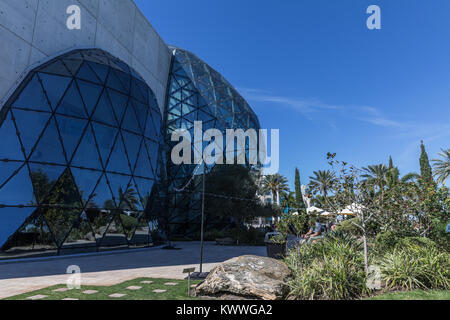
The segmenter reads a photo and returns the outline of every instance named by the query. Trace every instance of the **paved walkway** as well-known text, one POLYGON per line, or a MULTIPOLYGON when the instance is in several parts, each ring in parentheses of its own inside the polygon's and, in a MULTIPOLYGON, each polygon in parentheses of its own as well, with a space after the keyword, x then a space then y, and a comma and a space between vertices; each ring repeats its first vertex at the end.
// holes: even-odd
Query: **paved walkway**
MULTIPOLYGON (((190 242, 188 243, 176 243, 176 247, 182 250, 163 250, 159 248, 154 248, 136 251, 78 257, 64 257, 56 259, 29 262, 7 263, 0 262, 0 299, 40 289, 58 284, 65 284, 69 276, 66 272, 69 266, 75 265, 80 267, 82 274, 82 285, 89 285, 108 286, 141 277, 176 279, 183 279, 186 275, 182 274, 183 268, 196 267, 199 271, 199 242, 190 242)), ((266 256, 266 247, 251 247, 241 246, 237 247, 217 246, 213 243, 205 243, 204 250, 204 260, 203 271, 209 271, 218 264, 231 258, 249 254, 253 255, 266 256)))

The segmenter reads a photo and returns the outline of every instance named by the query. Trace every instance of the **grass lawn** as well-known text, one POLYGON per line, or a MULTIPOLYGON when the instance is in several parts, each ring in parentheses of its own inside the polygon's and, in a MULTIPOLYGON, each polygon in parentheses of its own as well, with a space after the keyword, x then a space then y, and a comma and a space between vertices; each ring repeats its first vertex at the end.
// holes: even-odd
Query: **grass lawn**
POLYGON ((369 298, 366 300, 450 300, 450 290, 442 291, 435 291, 413 290, 415 291, 399 292, 382 294, 374 297, 369 298))
MULTIPOLYGON (((69 298, 83 300, 184 300, 197 299, 188 296, 187 290, 188 280, 152 279, 154 278, 139 278, 134 280, 128 281, 112 286, 82 286, 80 290, 75 289, 64 292, 55 292, 54 290, 68 287, 65 285, 58 285, 16 296, 6 299, 7 300, 24 300, 32 296, 41 295, 48 296, 39 300, 61 300, 65 298, 69 298), (113 294, 125 294, 125 296, 116 298, 108 297, 113 294), (143 288, 135 290, 126 289, 131 286, 138 286, 143 288), (88 290, 94 290, 99 292, 91 294, 82 293, 88 290), (166 290, 166 292, 160 293, 153 292, 153 290, 166 290), (142 281, 153 281, 149 284, 142 283, 142 281), (177 283, 177 285, 166 285, 166 283, 177 283)), ((191 280, 191 286, 200 282, 191 280)))

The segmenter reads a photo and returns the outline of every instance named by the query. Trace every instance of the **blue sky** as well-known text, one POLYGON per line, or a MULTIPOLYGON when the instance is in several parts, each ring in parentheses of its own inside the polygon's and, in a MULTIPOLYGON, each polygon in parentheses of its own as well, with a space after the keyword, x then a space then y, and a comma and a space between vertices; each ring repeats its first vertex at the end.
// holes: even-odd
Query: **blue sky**
POLYGON ((420 140, 424 140, 430 158, 436 158, 440 148, 450 148, 450 17, 450 0, 397 0, 393 1, 367 0, 232 0, 222 1, 200 0, 134 0, 165 41, 193 52, 221 73, 240 91, 258 115, 263 128, 280 130, 280 173, 288 177, 293 188, 294 168, 299 167, 304 184, 315 169, 328 169, 326 152, 336 152, 341 160, 360 166, 387 162, 390 154, 403 174, 412 171, 419 171, 420 140), (368 30, 366 8, 373 4, 381 6, 382 30, 368 30))

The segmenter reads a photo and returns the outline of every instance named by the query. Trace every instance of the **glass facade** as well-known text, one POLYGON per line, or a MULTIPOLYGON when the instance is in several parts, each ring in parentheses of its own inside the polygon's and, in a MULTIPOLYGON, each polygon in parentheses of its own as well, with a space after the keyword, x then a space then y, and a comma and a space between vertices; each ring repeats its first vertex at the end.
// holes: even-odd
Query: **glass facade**
POLYGON ((31 71, 0 112, 0 236, 1 258, 18 257, 41 253, 46 255, 59 253, 152 245, 152 233, 157 227, 152 208, 160 195, 154 190, 159 181, 159 158, 162 139, 161 129, 162 117, 153 92, 139 75, 123 62, 99 49, 71 51, 31 71))
MULTIPOLYGON (((169 158, 172 148, 177 142, 171 142, 171 134, 179 128, 188 129, 193 137, 194 121, 202 121, 203 130, 218 129, 225 135, 226 129, 260 129, 258 119, 247 103, 231 85, 216 71, 192 54, 179 48, 171 48, 173 52, 171 71, 169 76, 164 116, 160 111, 154 94, 140 75, 120 60, 99 49, 76 50, 58 57, 32 70, 0 111, 0 259, 150 246, 167 238, 188 238, 198 233, 200 228, 201 200, 200 196, 202 175, 195 176, 197 165, 174 165, 169 158), (192 177, 192 182, 184 190, 180 191, 192 177)), ((248 159, 250 145, 246 145, 245 153, 248 159)), ((254 170, 260 168, 246 164, 254 170)))
MULTIPOLYGON (((189 131, 194 138, 194 121, 202 121, 202 132, 212 128, 220 130, 225 137, 226 129, 260 129, 260 125, 257 117, 246 101, 242 97, 220 74, 193 54, 180 48, 171 47, 173 54, 171 73, 169 82, 164 131, 165 135, 166 157, 170 157, 171 148, 179 142, 171 142, 172 133, 180 127, 189 131)), ((170 161, 166 161, 167 165, 166 171, 168 184, 167 189, 167 212, 172 229, 171 231, 175 238, 188 238, 199 233, 201 220, 201 200, 200 193, 202 186, 202 175, 195 176, 198 171, 202 172, 198 165, 175 165, 170 161), (194 174, 193 181, 182 192, 178 191, 186 186, 194 174)), ((247 142, 246 155, 246 163, 248 164, 249 147, 247 142)), ((206 218, 209 223, 215 223, 206 218)), ((194 154, 194 145, 191 150, 194 154)), ((257 170, 257 166, 251 167, 257 170)), ((207 170, 213 169, 209 166, 207 170)))

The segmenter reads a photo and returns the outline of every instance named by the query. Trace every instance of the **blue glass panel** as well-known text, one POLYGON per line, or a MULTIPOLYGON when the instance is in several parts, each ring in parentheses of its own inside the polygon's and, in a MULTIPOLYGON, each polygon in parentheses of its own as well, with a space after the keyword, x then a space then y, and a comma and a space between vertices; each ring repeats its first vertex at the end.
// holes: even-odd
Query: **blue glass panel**
POLYGON ((88 208, 100 208, 111 209, 115 207, 115 203, 112 199, 112 195, 106 179, 105 175, 103 175, 100 180, 93 193, 90 199, 88 206, 88 208))
POLYGON ((32 79, 26 86, 20 95, 17 99, 12 105, 18 108, 23 108, 42 111, 46 111, 51 112, 51 110, 48 104, 47 99, 43 91, 42 87, 40 83, 37 75, 34 75, 32 79))
POLYGON ((109 67, 105 65, 100 64, 91 62, 88 62, 89 65, 96 74, 101 81, 101 83, 104 83, 108 74, 109 70, 109 67))
POLYGON ((127 192, 129 188, 130 184, 131 177, 129 176, 120 175, 116 174, 108 173, 107 176, 111 190, 114 196, 115 202, 117 208, 121 208, 121 204, 124 203, 124 206, 127 206, 127 210, 134 202, 135 194, 131 193, 130 198, 126 198, 129 194, 127 192))
POLYGON ((61 103, 56 111, 57 113, 72 116, 83 118, 88 118, 85 108, 77 87, 75 82, 72 82, 61 103))
POLYGON ((139 150, 140 145, 143 138, 140 136, 123 131, 122 130, 122 134, 124 139, 125 146, 132 169, 134 170, 139 150))
POLYGON ((99 180, 103 172, 97 171, 80 169, 76 168, 71 168, 71 171, 78 188, 81 198, 84 204, 88 202, 93 193, 94 189, 99 181, 99 180))
POLYGON ((34 193, 38 202, 44 201, 46 196, 50 193, 62 174, 66 168, 62 166, 55 166, 30 163, 31 178, 34 190, 34 193))
POLYGON ((131 100, 126 111, 124 119, 121 126, 122 128, 135 133, 138 134, 142 134, 141 130, 140 130, 139 126, 134 109, 134 104, 131 100))
POLYGON ((109 157, 112 151, 112 149, 118 133, 118 129, 96 123, 92 123, 93 128, 95 135, 99 148, 100 153, 104 166, 106 167, 109 157))
MULTIPOLYGON (((90 248, 93 250, 96 250, 96 244, 95 235, 90 224, 90 222, 86 213, 87 212, 83 212, 78 220, 74 221, 72 229, 66 239, 61 249, 65 252, 69 252, 69 250, 73 250, 74 253, 79 252, 74 250, 90 248)), ((85 250, 82 251, 85 252, 85 250)))
POLYGON ((100 242, 100 247, 118 247, 127 246, 128 242, 124 232, 122 222, 118 214, 115 214, 111 219, 109 226, 102 238, 100 242))
POLYGON ((147 207, 154 184, 154 181, 152 180, 147 179, 143 179, 135 177, 134 179, 135 185, 140 197, 141 207, 142 205, 143 210, 147 207))
POLYGON ((71 76, 71 74, 62 61, 58 59, 59 60, 54 60, 54 61, 39 69, 37 70, 40 72, 48 73, 53 74, 64 76, 71 76))
POLYGON ((16 133, 16 129, 12 120, 9 112, 6 118, 2 124, 0 124, 0 135, 2 142, 0 146, 0 159, 19 160, 23 160, 24 158, 20 143, 16 133))
POLYGON ((79 218, 81 214, 81 211, 76 209, 51 208, 44 211, 43 215, 53 235, 57 245, 59 247, 61 246, 71 230, 74 224, 79 218))
POLYGON ((36 203, 33 192, 32 184, 29 175, 28 168, 26 165, 21 168, 19 172, 6 183, 0 190, 0 203, 4 205, 11 205, 15 206, 22 205, 35 205, 36 203))
POLYGON ((106 90, 102 95, 96 109, 94 113, 93 120, 113 126, 117 127, 118 125, 115 118, 112 107, 110 103, 109 98, 106 92, 106 90))
POLYGON ((151 163, 152 168, 154 169, 156 168, 156 164, 158 160, 158 155, 159 147, 158 143, 145 139, 146 144, 149 158, 151 163))
POLYGON ((138 158, 134 175, 137 176, 145 178, 153 178, 154 176, 152 168, 150 162, 148 158, 148 155, 145 147, 143 146, 140 151, 139 157, 138 158))
POLYGON ((77 149, 73 158, 71 165, 89 169, 103 170, 98 152, 95 143, 94 137, 92 133, 91 127, 89 126, 86 131, 82 139, 80 144, 77 149))
POLYGON ((102 91, 102 87, 99 85, 92 84, 82 80, 77 80, 77 82, 80 92, 89 115, 91 115, 100 97, 100 95, 102 91))
POLYGON ((37 208, 17 208, 11 207, 13 208, 0 208, 0 248, 3 246, 10 236, 12 236, 21 226, 25 221, 33 212, 37 208))
POLYGON ((39 76, 42 82, 44 89, 51 104, 51 107, 55 110, 58 104, 72 79, 72 78, 53 75, 44 74, 40 73, 39 76))
POLYGON ((145 128, 148 111, 149 110, 148 106, 139 102, 135 101, 134 106, 134 107, 139 124, 140 128, 141 128, 141 132, 144 132, 145 128))
POLYGON ((131 175, 131 170, 129 166, 127 157, 125 151, 122 138, 120 134, 117 139, 112 153, 109 160, 107 168, 107 171, 109 171, 131 175))
POLYGON ((12 112, 14 116, 17 127, 20 133, 20 138, 22 142, 25 149, 26 155, 28 156, 37 141, 49 119, 51 115, 50 113, 26 111, 15 109, 12 112))
POLYGON ((65 165, 67 162, 65 157, 63 151, 58 132, 56 127, 55 120, 52 118, 49 124, 45 130, 43 135, 40 139, 33 152, 30 158, 31 161, 52 163, 65 165))
MULTIPOLYGON (((0 187, 5 183, 7 179, 11 177, 14 174, 16 174, 16 172, 23 164, 23 162, 15 162, 7 161, 9 162, 4 162, 0 160, 0 187)), ((0 202, 1 204, 1 200, 0 198, 0 202)))
POLYGON ((81 67, 78 72, 76 77, 80 79, 85 80, 96 83, 101 84, 103 83, 92 70, 86 61, 81 67))
POLYGON ((128 97, 113 90, 107 89, 107 91, 109 95, 111 104, 112 104, 116 117, 119 123, 121 123, 126 110, 126 109, 128 102, 128 97))
POLYGON ((110 70, 108 77, 108 79, 106 85, 110 88, 117 90, 123 93, 127 94, 128 92, 123 86, 122 82, 119 79, 116 74, 113 70, 110 70))
POLYGON ((63 61, 67 68, 70 72, 72 76, 75 76, 83 62, 82 60, 76 59, 63 59, 63 61))
POLYGON ((68 159, 70 161, 87 125, 88 121, 86 120, 82 120, 69 117, 56 115, 56 119, 60 132, 63 143, 64 148, 68 159))

